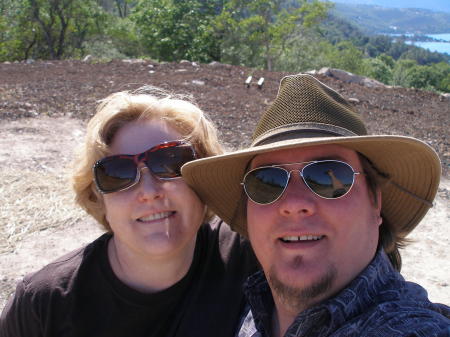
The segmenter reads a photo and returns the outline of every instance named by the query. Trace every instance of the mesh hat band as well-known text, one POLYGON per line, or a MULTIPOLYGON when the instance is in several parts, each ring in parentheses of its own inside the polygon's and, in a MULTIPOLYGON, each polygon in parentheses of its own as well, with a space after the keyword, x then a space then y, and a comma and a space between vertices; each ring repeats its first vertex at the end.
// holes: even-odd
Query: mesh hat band
POLYGON ((275 128, 268 131, 258 137, 252 142, 251 147, 268 144, 280 141, 301 138, 308 138, 332 136, 332 137, 339 136, 358 136, 355 133, 345 128, 333 125, 320 123, 294 123, 292 124, 286 125, 275 128))

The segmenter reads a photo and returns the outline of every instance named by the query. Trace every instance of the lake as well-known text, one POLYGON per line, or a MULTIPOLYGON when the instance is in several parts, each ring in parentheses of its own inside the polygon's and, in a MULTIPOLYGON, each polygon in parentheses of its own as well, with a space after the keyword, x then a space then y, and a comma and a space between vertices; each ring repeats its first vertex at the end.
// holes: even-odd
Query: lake
POLYGON ((415 42, 407 41, 408 44, 413 44, 420 47, 427 49, 431 51, 436 51, 441 53, 445 53, 450 55, 450 33, 445 33, 447 34, 428 34, 427 36, 437 39, 441 40, 445 40, 447 42, 415 42))

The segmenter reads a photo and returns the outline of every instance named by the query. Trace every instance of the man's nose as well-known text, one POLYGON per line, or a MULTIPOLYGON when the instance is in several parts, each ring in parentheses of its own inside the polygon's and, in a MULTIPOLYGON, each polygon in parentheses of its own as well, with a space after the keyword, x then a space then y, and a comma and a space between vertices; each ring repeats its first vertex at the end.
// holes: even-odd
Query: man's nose
POLYGON ((279 211, 282 216, 308 216, 314 214, 316 210, 316 201, 315 196, 306 185, 301 176, 299 170, 291 170, 287 187, 279 201, 279 211))

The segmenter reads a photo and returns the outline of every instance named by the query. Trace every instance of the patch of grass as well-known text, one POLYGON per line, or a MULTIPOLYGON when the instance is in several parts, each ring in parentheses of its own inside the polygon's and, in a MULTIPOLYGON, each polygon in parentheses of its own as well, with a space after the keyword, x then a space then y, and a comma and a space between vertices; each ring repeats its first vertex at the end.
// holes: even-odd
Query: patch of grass
POLYGON ((74 204, 72 192, 65 176, 58 176, 50 172, 42 172, 27 170, 22 170, 19 172, 15 169, 1 167, 0 170, 0 202, 1 206, 0 211, 0 254, 9 250, 13 250, 19 240, 33 232, 51 228, 68 226, 74 223, 86 214, 74 204))

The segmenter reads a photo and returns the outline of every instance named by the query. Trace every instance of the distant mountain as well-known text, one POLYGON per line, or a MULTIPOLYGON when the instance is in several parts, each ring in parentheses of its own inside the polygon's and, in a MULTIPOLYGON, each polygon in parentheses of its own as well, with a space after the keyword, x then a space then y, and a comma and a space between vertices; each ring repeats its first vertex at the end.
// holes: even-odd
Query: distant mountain
POLYGON ((353 5, 358 4, 374 5, 392 8, 416 8, 432 10, 433 11, 448 12, 450 13, 450 0, 387 0, 339 0, 340 3, 353 4, 353 5))
MULTIPOLYGON (((429 34, 450 33, 450 12, 437 12, 426 9, 398 8, 390 8, 377 5, 335 3, 332 13, 355 24, 367 33, 371 34, 378 33, 398 33, 403 34, 407 33, 418 34, 429 34)), ((385 0, 372 0, 374 1, 364 0, 367 2, 382 2, 385 0)), ((404 1, 390 1, 396 4, 404 1)), ((446 0, 447 1, 450 9, 450 1, 446 0)), ((342 0, 349 2, 354 0, 342 0)), ((438 0, 433 1, 438 3, 438 0)))

